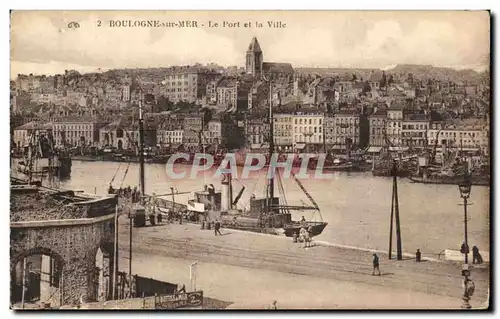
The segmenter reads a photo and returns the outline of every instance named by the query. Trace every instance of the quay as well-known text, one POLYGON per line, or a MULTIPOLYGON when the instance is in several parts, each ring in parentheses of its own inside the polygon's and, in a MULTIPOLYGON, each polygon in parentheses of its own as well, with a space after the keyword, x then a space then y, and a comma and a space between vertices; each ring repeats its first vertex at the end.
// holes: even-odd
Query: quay
MULTIPOLYGON (((133 253, 132 268, 134 273, 189 286, 189 265, 197 260, 198 268, 196 288, 204 291, 205 295, 229 303, 228 308, 239 309, 265 309, 272 300, 277 300, 279 309, 315 308, 360 309, 459 309, 461 304, 461 264, 457 262, 441 262, 425 261, 418 263, 412 258, 405 258, 401 261, 389 260, 385 254, 380 254, 382 276, 372 276, 371 251, 316 245, 306 249, 301 244, 293 243, 290 238, 224 229, 221 236, 215 236, 213 231, 200 229, 198 224, 164 224, 136 229, 133 234, 133 253)), ((477 287, 472 303, 472 308, 487 308, 489 295, 489 264, 482 264, 471 269, 477 287)), ((126 269, 128 262, 128 220, 120 217, 119 237, 120 269, 126 269)))

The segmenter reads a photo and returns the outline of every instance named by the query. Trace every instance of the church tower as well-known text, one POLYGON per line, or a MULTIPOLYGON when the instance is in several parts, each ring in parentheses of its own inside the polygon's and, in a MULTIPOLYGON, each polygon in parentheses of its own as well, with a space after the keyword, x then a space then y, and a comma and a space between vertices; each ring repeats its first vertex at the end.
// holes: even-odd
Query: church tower
POLYGON ((254 36, 248 48, 246 55, 246 72, 253 75, 254 79, 260 79, 262 74, 263 54, 258 41, 254 36))

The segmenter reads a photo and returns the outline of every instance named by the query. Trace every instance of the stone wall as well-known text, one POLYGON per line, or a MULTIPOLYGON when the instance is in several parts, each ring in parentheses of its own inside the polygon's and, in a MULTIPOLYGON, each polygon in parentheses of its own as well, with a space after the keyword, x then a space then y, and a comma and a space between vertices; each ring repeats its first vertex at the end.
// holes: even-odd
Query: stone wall
POLYGON ((11 223, 10 249, 11 257, 10 263, 12 272, 17 262, 32 254, 41 254, 53 257, 62 265, 62 274, 60 283, 62 304, 77 304, 80 300, 84 302, 97 300, 96 291, 94 284, 97 280, 95 275, 96 255, 100 246, 109 251, 113 247, 114 239, 114 214, 97 218, 57 221, 45 221, 11 223))

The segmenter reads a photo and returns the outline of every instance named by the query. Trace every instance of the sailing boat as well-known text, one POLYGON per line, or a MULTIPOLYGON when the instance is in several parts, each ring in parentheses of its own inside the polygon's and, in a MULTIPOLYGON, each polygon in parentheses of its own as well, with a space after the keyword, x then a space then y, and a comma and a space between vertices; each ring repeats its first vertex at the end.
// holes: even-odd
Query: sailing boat
POLYGON ((324 222, 320 212, 320 210, 317 204, 301 183, 299 179, 298 180, 294 174, 293 176, 295 180, 301 189, 306 195, 313 205, 314 209, 318 214, 320 218, 320 221, 308 221, 304 220, 299 222, 295 221, 288 223, 284 226, 285 236, 289 237, 293 237, 294 234, 298 235, 301 229, 304 228, 310 232, 311 237, 315 236, 320 235, 325 228, 329 224, 326 222, 324 222))
MULTIPOLYGON (((274 197, 274 174, 270 174, 272 176, 268 179, 266 203, 264 211, 260 218, 262 227, 267 225, 274 227, 282 227, 284 231, 285 236, 290 237, 298 233, 303 228, 309 231, 311 237, 319 235, 324 230, 328 223, 324 222, 318 206, 312 197, 307 191, 298 178, 293 174, 294 179, 298 185, 311 202, 313 206, 293 206, 287 205, 286 197, 280 175, 276 174, 278 177, 278 183, 279 189, 282 195, 281 199, 284 205, 280 205, 280 197, 274 197), (317 211, 321 221, 306 221, 304 217, 302 221, 292 221, 290 210, 312 210, 317 211)), ((269 107, 269 121, 270 125, 269 150, 269 158, 272 158, 274 151, 274 137, 272 101, 272 83, 269 79, 269 90, 270 94, 269 107)))

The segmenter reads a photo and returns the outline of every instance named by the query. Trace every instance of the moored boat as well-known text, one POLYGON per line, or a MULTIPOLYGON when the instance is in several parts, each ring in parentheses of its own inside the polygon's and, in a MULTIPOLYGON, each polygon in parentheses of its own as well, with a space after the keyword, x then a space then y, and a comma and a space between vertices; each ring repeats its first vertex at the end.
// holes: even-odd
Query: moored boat
POLYGON ((299 234, 300 230, 303 228, 310 230, 310 235, 311 237, 315 236, 320 235, 325 228, 328 224, 327 222, 322 222, 307 221, 303 222, 293 222, 285 225, 284 230, 286 238, 287 237, 293 237, 294 234, 299 234))
MULTIPOLYGON (((408 178, 415 183, 434 184, 438 184, 457 185, 463 180, 463 176, 458 175, 452 176, 442 176, 432 175, 428 177, 421 177, 413 176, 408 178)), ((482 186, 490 186, 490 179, 488 176, 472 175, 469 177, 471 185, 482 186)))

